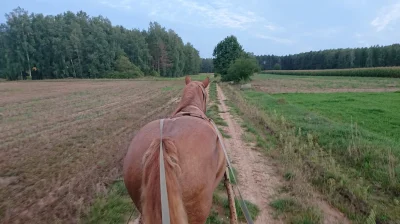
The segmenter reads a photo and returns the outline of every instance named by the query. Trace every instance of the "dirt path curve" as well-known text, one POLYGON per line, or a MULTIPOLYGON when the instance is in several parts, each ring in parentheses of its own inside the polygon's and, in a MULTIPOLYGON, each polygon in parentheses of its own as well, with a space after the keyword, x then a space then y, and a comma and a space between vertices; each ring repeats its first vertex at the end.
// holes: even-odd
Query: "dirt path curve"
POLYGON ((244 199, 256 204, 260 208, 260 213, 255 222, 257 224, 282 223, 281 221, 273 219, 272 214, 272 209, 269 205, 271 199, 275 192, 276 188, 280 186, 280 178, 277 174, 276 169, 272 164, 267 157, 263 156, 260 152, 253 150, 244 143, 241 138, 243 132, 241 127, 237 121, 233 119, 224 101, 225 97, 220 87, 217 85, 218 98, 220 102, 219 109, 225 113, 221 113, 221 117, 227 122, 228 126, 226 129, 227 133, 233 138, 226 138, 224 141, 227 147, 228 153, 232 162, 233 167, 238 171, 238 185, 244 199))

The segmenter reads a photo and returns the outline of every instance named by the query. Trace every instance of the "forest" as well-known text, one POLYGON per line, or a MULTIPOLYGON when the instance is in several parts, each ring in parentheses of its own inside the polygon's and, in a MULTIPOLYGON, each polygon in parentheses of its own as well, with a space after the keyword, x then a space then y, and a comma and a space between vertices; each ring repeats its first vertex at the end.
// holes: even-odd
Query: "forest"
POLYGON ((380 46, 378 45, 369 47, 359 48, 334 49, 315 51, 283 56, 269 55, 260 55, 256 57, 262 70, 299 70, 328 69, 360 68, 376 67, 400 66, 400 44, 394 44, 387 46, 380 46))
POLYGON ((200 69, 202 73, 213 73, 214 71, 214 69, 213 58, 202 58, 201 65, 201 69, 200 69))
POLYGON ((80 78, 133 78, 139 76, 148 75, 170 77, 177 77, 189 74, 197 74, 200 70, 201 61, 198 50, 190 43, 184 43, 180 36, 171 29, 167 30, 156 22, 150 22, 148 30, 128 29, 121 26, 113 26, 110 20, 101 16, 93 17, 82 11, 75 13, 69 11, 55 16, 31 13, 19 7, 6 15, 6 22, 0 25, 0 78, 11 80, 30 78, 35 79, 80 78))

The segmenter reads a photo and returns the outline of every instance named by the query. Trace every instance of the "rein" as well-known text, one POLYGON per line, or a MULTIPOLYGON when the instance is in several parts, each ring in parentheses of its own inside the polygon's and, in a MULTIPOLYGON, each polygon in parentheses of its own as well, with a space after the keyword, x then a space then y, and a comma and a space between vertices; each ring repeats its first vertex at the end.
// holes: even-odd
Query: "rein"
MULTIPOLYGON (((220 132, 216 125, 212 119, 209 119, 211 123, 216 131, 218 136, 221 148, 222 148, 226 158, 227 164, 231 174, 232 174, 234 181, 237 183, 236 177, 235 177, 232 166, 229 159, 225 146, 222 141, 222 137, 220 132)), ((240 204, 239 204, 248 224, 253 224, 253 220, 251 218, 249 211, 245 202, 240 191, 239 187, 235 185, 237 190, 239 194, 240 200, 240 204)))
POLYGON ((166 183, 165 170, 164 157, 162 139, 163 141, 163 129, 164 119, 161 119, 160 122, 160 150, 159 160, 160 164, 160 185, 161 197, 162 217, 162 223, 165 224, 170 224, 169 204, 168 201, 168 193, 166 183))
MULTIPOLYGON (((162 217, 162 224, 170 224, 170 217, 168 199, 168 195, 166 183, 165 172, 164 156, 163 151, 163 146, 162 142, 163 138, 163 133, 164 119, 160 119, 160 134, 161 138, 160 143, 160 154, 159 158, 160 166, 160 187, 161 195, 162 217)), ((216 133, 221 147, 224 153, 227 163, 227 165, 232 175, 235 182, 237 182, 233 170, 231 163, 228 156, 227 151, 223 143, 223 139, 219 130, 216 125, 212 119, 205 116, 194 113, 188 112, 179 112, 177 117, 184 116, 190 116, 200 118, 207 121, 211 123, 216 133)), ((253 224, 253 220, 251 218, 249 211, 240 191, 238 186, 235 185, 240 197, 240 204, 239 204, 248 224, 253 224)), ((206 106, 206 94, 205 89, 200 86, 202 90, 203 95, 205 104, 206 106)))

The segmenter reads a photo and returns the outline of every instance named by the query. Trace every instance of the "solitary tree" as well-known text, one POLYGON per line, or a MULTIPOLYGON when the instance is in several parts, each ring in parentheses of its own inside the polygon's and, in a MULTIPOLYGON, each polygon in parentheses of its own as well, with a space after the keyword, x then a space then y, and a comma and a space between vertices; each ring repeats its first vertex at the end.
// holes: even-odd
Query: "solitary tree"
POLYGON ((236 37, 232 35, 225 38, 225 39, 218 43, 213 52, 214 60, 213 59, 214 68, 215 72, 221 74, 221 77, 227 76, 229 67, 235 60, 239 58, 243 55, 244 51, 242 47, 238 42, 236 37))

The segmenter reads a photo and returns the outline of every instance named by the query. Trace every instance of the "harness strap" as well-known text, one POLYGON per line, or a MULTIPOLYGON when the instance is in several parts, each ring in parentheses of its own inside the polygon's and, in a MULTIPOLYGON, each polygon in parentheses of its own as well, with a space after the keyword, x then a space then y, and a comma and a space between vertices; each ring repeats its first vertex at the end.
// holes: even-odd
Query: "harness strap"
POLYGON ((166 183, 165 166, 164 162, 163 143, 163 129, 164 119, 161 119, 160 122, 160 151, 159 156, 160 170, 160 184, 161 198, 162 218, 162 223, 165 224, 170 224, 170 215, 169 210, 168 195, 166 183))
POLYGON ((184 116, 188 116, 200 118, 207 121, 209 121, 211 120, 204 115, 190 112, 180 112, 178 113, 174 116, 170 118, 175 118, 184 116))
MULTIPOLYGON (((222 141, 223 139, 219 130, 216 125, 212 119, 209 119, 217 133, 221 147, 222 148, 226 158, 228 165, 228 167, 232 175, 235 182, 237 183, 236 178, 233 171, 232 166, 229 159, 226 149, 222 141)), ((238 187, 236 185, 236 188, 239 193, 240 200, 240 204, 241 209, 243 212, 245 217, 248 224, 253 224, 253 220, 252 220, 246 204, 244 201, 244 200, 238 187)))

